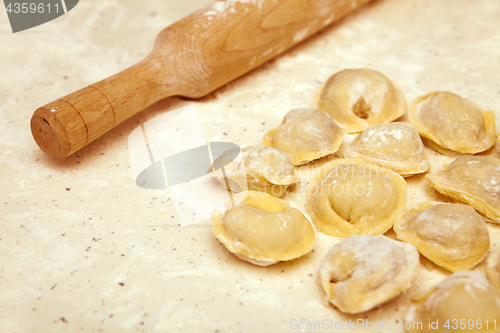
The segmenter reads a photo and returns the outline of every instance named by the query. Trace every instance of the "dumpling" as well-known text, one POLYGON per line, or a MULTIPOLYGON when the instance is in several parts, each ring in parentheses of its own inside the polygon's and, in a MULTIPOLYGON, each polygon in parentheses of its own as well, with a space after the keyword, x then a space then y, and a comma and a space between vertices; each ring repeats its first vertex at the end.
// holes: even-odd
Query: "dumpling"
POLYGON ((214 165, 218 165, 224 160, 231 161, 223 168, 214 171, 215 176, 222 185, 231 190, 237 192, 248 190, 262 191, 277 197, 283 196, 288 186, 299 181, 296 176, 294 166, 290 158, 283 152, 272 147, 260 146, 250 146, 241 149, 240 153, 233 161, 229 156, 235 152, 230 150, 222 154, 219 158, 214 161, 214 165), (227 178, 228 184, 225 183, 227 178))
POLYGON ((489 249, 490 243, 489 231, 484 220, 472 207, 462 204, 451 204, 432 202, 425 202, 407 208, 403 214, 395 221, 394 230, 400 240, 413 244, 421 254, 436 264, 453 272, 471 269, 484 258, 489 249))
POLYGON ((387 122, 391 122, 406 113, 407 107, 407 102, 402 92, 396 84, 392 82, 380 72, 368 69, 345 69, 333 75, 323 84, 318 93, 313 104, 313 108, 322 110, 330 114, 337 123, 349 133, 360 132, 372 125, 387 122))
POLYGON ((264 136, 263 143, 264 145, 276 148, 286 153, 291 159, 294 165, 300 165, 336 152, 342 143, 345 131, 337 125, 330 115, 323 111, 312 109, 294 109, 287 113, 280 126, 271 130, 264 136))
POLYGON ((308 211, 313 221, 322 233, 335 237, 345 238, 352 235, 365 234, 376 235, 384 233, 392 227, 396 218, 405 207, 407 186, 403 178, 389 169, 382 168, 361 160, 351 159, 340 159, 325 164, 313 181, 307 205, 308 211))
POLYGON ((405 177, 424 172, 430 168, 430 164, 424 152, 424 146, 418 133, 414 127, 408 123, 397 122, 372 125, 356 137, 353 141, 344 151, 344 157, 349 158, 358 158, 389 169, 405 177))
POLYGON ((419 254, 413 245, 393 240, 383 236, 358 235, 349 237, 339 242, 330 249, 320 266, 317 277, 317 281, 324 291, 328 300, 343 312, 353 314, 370 310, 390 300, 408 289, 419 267, 419 254))
POLYGON ((496 141, 495 136, 495 115, 493 111, 484 111, 475 103, 448 91, 432 92, 415 100, 411 105, 408 116, 409 121, 418 131, 423 136, 431 141, 431 146, 441 152, 448 153, 442 148, 464 154, 475 154, 486 150, 492 147, 496 141))
POLYGON ((315 232, 312 225, 300 210, 291 207, 284 201, 263 192, 248 191, 236 194, 231 202, 226 203, 226 209, 223 213, 215 211, 212 217, 214 234, 226 247, 230 251, 241 259, 259 266, 267 266, 278 262, 297 258, 311 251, 315 243, 315 232))
POLYGON ((500 292, 500 249, 498 249, 492 253, 489 257, 487 261, 487 274, 490 281, 500 292))
POLYGON ((452 198, 457 201, 467 203, 481 213, 485 215, 494 222, 500 223, 500 160, 491 156, 460 156, 453 161, 449 166, 436 173, 427 175, 426 178, 437 191, 452 198))
POLYGON ((500 317, 500 296, 491 283, 480 273, 473 271, 459 271, 450 276, 436 286, 416 297, 405 316, 405 327, 408 333, 427 332, 434 332, 438 333, 449 332, 498 332, 500 327, 499 321, 500 317))

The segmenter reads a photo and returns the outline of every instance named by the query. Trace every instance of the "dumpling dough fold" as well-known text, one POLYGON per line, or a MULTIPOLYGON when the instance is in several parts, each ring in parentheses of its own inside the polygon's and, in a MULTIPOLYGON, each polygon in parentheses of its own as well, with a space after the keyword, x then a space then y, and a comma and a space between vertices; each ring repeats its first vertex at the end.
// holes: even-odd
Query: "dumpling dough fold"
POLYGON ((214 161, 214 165, 225 165, 225 167, 215 171, 214 175, 221 184, 232 191, 239 192, 249 190, 262 191, 277 197, 283 196, 287 188, 292 184, 299 182, 299 180, 296 176, 294 166, 290 158, 283 152, 277 149, 271 147, 261 146, 249 146, 242 149, 235 159, 230 158, 235 152, 231 150, 227 151, 214 161), (230 161, 227 165, 221 162, 225 160, 230 161))
POLYGON ((270 130, 264 137, 263 144, 281 150, 287 154, 295 165, 302 165, 314 160, 336 152, 342 143, 345 132, 342 128, 338 126, 329 114, 323 111, 312 109, 293 109, 287 113, 279 127, 270 130))
POLYGON ((358 235, 349 237, 334 245, 327 254, 320 266, 317 277, 317 281, 324 291, 328 300, 343 312, 353 314, 367 311, 376 307, 395 297, 408 289, 419 267, 419 254, 413 245, 395 241, 383 236, 358 235))
POLYGON ((320 90, 316 96, 313 104, 313 108, 322 110, 330 114, 335 121, 349 133, 361 132, 369 126, 385 122, 391 122, 405 114, 407 109, 407 103, 403 93, 397 85, 381 73, 377 71, 369 69, 345 69, 333 75, 321 86, 320 90))
POLYGON ((471 269, 485 257, 490 247, 490 238, 486 223, 483 219, 472 207, 462 204, 453 204, 433 202, 424 202, 407 207, 405 211, 396 221, 394 228, 398 239, 413 244, 421 254, 436 264, 453 272, 471 269))
POLYGON ((407 332, 412 333, 428 333, 433 332, 437 333, 452 332, 499 332, 500 306, 500 296, 491 283, 480 273, 473 271, 460 271, 453 274, 434 287, 416 297, 405 316, 405 321, 408 325, 407 332), (429 327, 429 323, 437 323, 434 327, 429 327), (413 324, 420 323, 420 325, 413 324))
POLYGON ((457 158, 448 166, 438 172, 432 174, 426 175, 426 178, 435 189, 439 192, 454 199, 455 201, 467 203, 496 223, 500 223, 500 160, 491 156, 469 156, 465 155, 457 158))
POLYGON ((331 236, 344 238, 353 235, 364 234, 377 235, 385 232, 392 227, 396 218, 405 207, 407 186, 403 178, 399 175, 388 169, 380 167, 361 160, 353 159, 339 159, 325 164, 316 176, 313 181, 307 204, 308 211, 313 221, 320 231, 331 236))
POLYGON ((289 206, 287 202, 263 192, 249 191, 239 193, 234 196, 233 200, 226 203, 225 212, 214 211, 212 218, 213 222, 213 231, 215 235, 226 247, 230 251, 241 259, 259 266, 267 266, 278 262, 297 258, 311 251, 315 243, 315 232, 312 225, 300 210, 289 206))
POLYGON ((424 146, 416 129, 409 123, 395 122, 373 125, 368 128, 356 137, 353 141, 344 151, 344 157, 349 158, 358 158, 392 170, 404 177, 408 177, 416 174, 425 172, 430 168, 430 164, 424 151, 424 146))
POLYGON ((486 150, 492 147, 496 141, 495 136, 496 129, 495 124, 495 115, 493 111, 484 111, 475 103, 448 91, 439 91, 430 93, 415 100, 411 106, 408 115, 409 122, 415 127, 422 136, 430 140, 431 147, 440 152, 449 155, 448 150, 464 154, 475 154, 486 150))

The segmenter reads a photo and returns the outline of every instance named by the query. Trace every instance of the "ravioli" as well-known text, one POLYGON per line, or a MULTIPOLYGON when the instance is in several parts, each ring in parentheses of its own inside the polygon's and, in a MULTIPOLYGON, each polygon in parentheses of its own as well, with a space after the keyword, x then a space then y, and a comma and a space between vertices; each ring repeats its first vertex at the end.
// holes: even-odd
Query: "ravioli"
POLYGON ((407 207, 406 211, 395 221, 394 230, 400 240, 413 244, 421 254, 436 264, 453 272, 471 269, 485 257, 490 247, 490 237, 486 224, 481 216, 472 207, 462 204, 452 204, 432 202, 426 202, 407 207))
POLYGON ((407 103, 403 93, 397 85, 381 73, 377 71, 368 69, 345 69, 333 75, 323 84, 315 98, 313 105, 314 108, 322 110, 330 114, 337 123, 349 133, 361 132, 370 126, 385 122, 390 122, 400 117, 406 113, 407 107, 407 103))
POLYGON ((227 151, 214 161, 213 165, 225 165, 224 161, 231 161, 223 168, 218 169, 213 166, 215 176, 222 185, 231 190, 237 192, 248 190, 262 191, 277 197, 283 196, 286 190, 290 185, 298 182, 295 172, 294 166, 290 158, 283 152, 272 147, 260 146, 250 146, 241 149, 240 154, 233 160, 229 157, 236 152, 229 150, 227 151))
POLYGON ((380 167, 361 160, 353 159, 340 159, 325 164, 313 181, 307 204, 307 209, 313 221, 320 231, 330 236, 343 238, 353 235, 365 234, 376 235, 384 233, 392 227, 396 218, 405 207, 407 186, 403 178, 399 175, 388 169, 380 167))
POLYGON ((500 291, 500 249, 497 249, 490 255, 487 261, 487 275, 491 283, 500 291))
POLYGON ((263 143, 264 145, 276 148, 286 153, 291 159, 294 165, 302 165, 314 160, 336 152, 342 143, 345 132, 342 128, 337 125, 330 115, 323 111, 312 109, 294 109, 287 113, 280 126, 271 130, 264 136, 263 143))
POLYGON ((499 328, 498 321, 500 317, 500 296, 493 286, 482 274, 472 271, 459 271, 450 276, 436 286, 416 297, 405 316, 406 328, 408 333, 427 332, 498 332, 499 328), (435 323, 433 327, 429 328, 430 323, 435 323), (413 323, 422 323, 417 326, 413 323))
POLYGON ((500 223, 500 160, 491 156, 471 156, 465 155, 457 158, 447 167, 436 173, 427 175, 426 178, 437 191, 452 198, 456 201, 467 203, 496 223, 500 223))
POLYGON ((408 116, 409 121, 418 131, 423 136, 431 141, 431 146, 440 152, 447 154, 447 150, 453 151, 464 154, 475 154, 486 150, 492 147, 496 141, 495 136, 495 115, 493 111, 484 111, 475 103, 448 91, 440 91, 430 93, 415 100, 411 105, 408 116))
POLYGON ((274 264, 280 261, 292 260, 310 252, 313 248, 315 243, 315 232, 312 225, 300 210, 289 206, 285 201, 263 192, 249 191, 239 193, 234 196, 233 200, 226 203, 226 210, 222 212, 215 211, 212 216, 213 224, 213 231, 216 237, 225 245, 228 250, 243 260, 259 266, 266 266, 274 264))
POLYGON ((413 245, 395 241, 383 236, 358 235, 348 237, 335 245, 330 249, 320 266, 317 277, 317 281, 324 291, 328 300, 343 312, 353 314, 370 310, 388 301, 408 289, 419 267, 419 254, 413 245))
POLYGON ((344 151, 344 157, 349 158, 358 158, 391 170, 405 177, 424 172, 430 168, 430 163, 424 151, 424 146, 416 129, 408 123, 394 122, 374 125, 369 127, 355 138, 351 144, 344 151))

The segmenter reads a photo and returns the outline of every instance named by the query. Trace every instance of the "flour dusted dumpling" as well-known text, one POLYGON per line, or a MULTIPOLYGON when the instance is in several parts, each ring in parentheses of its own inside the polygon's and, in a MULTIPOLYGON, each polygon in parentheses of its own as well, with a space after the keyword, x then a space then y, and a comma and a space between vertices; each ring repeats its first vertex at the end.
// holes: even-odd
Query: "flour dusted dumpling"
POLYGON ((286 153, 291 159, 294 165, 300 165, 336 152, 339 148, 342 142, 345 131, 337 125, 330 115, 323 111, 312 109, 294 109, 287 113, 281 125, 276 128, 271 130, 263 138, 264 145, 276 148, 286 153))
POLYGON ((446 153, 442 148, 465 154, 475 154, 486 150, 493 146, 495 142, 495 114, 491 111, 484 111, 475 103, 448 91, 433 92, 419 98, 413 102, 408 115, 409 121, 418 131, 422 136, 430 140, 433 148, 441 152, 446 153))
POLYGON ((396 122, 373 125, 368 128, 356 137, 353 141, 344 151, 344 157, 349 158, 358 158, 392 170, 404 177, 408 177, 420 173, 427 171, 430 167, 429 162, 424 152, 424 147, 419 135, 415 128, 411 125, 407 123, 396 122))
POLYGON ((470 205, 478 211, 486 216, 494 222, 500 223, 500 160, 491 156, 460 156, 453 161, 449 166, 436 173, 427 175, 426 178, 437 191, 458 201, 466 203, 470 205))
POLYGON ((497 249, 490 255, 487 261, 487 274, 490 281, 500 292, 500 249, 497 249))
POLYGON ((396 84, 392 82, 380 72, 368 69, 345 69, 333 75, 323 84, 318 93, 313 104, 314 108, 322 110, 330 114, 337 123, 349 133, 360 132, 372 125, 387 122, 391 122, 406 113, 407 105, 406 100, 402 92, 396 84))
POLYGON ((482 274, 472 271, 459 271, 450 276, 436 286, 416 297, 405 316, 406 328, 408 333, 433 332, 437 333, 450 332, 499 332, 500 327, 498 322, 500 318, 500 296, 493 286, 482 274), (436 323, 430 328, 430 323, 436 323))
POLYGON ((462 204, 451 204, 432 202, 424 202, 406 208, 405 212, 395 221, 394 230, 400 240, 413 244, 421 254, 433 262, 453 272, 461 270, 467 270, 472 268, 483 259, 489 250, 490 240, 488 229, 483 219, 472 207, 462 204))
POLYGON ((225 212, 215 211, 212 217, 214 234, 226 247, 230 251, 241 259, 259 266, 268 266, 280 261, 295 259, 311 251, 315 243, 315 232, 312 225, 300 210, 291 207, 284 201, 266 193, 254 191, 240 192, 234 196, 233 200, 227 203, 225 212))
POLYGON ((320 266, 317 277, 317 281, 324 291, 328 300, 343 312, 353 314, 367 311, 376 307, 395 297, 408 289, 419 267, 419 254, 413 245, 395 241, 383 236, 358 235, 348 237, 333 246, 327 254, 320 266))
POLYGON ((241 149, 240 153, 233 161, 230 157, 235 151, 229 150, 222 154, 219 158, 214 161, 214 165, 225 165, 223 169, 213 168, 217 170, 214 173, 219 182, 228 189, 238 192, 249 190, 262 191, 277 197, 283 196, 288 186, 299 181, 295 174, 294 166, 290 158, 283 152, 272 147, 260 146, 250 146, 241 149), (228 184, 226 184, 224 173, 226 174, 228 184), (231 161, 226 165, 222 161, 231 161))
POLYGON ((353 235, 364 234, 377 235, 385 232, 392 227, 396 218, 405 206, 407 185, 403 178, 389 169, 382 168, 361 160, 351 159, 342 159, 330 162, 324 165, 315 178, 313 182, 307 205, 308 211, 313 221, 322 232, 331 236, 344 238, 353 235))

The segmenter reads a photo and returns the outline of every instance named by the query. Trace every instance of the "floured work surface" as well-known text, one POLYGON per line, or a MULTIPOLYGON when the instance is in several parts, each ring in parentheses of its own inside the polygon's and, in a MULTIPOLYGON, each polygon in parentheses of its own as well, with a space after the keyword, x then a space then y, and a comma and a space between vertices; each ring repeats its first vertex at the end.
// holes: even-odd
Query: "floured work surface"
MULTIPOLYGON (((3 172, 0 233, 0 326, 2 332, 66 332, 71 331, 104 332, 211 332, 286 332, 291 331, 320 332, 324 329, 305 329, 306 325, 339 323, 361 320, 377 323, 401 322, 413 296, 443 280, 449 273, 421 256, 420 273, 408 291, 378 309, 357 315, 345 315, 323 302, 324 294, 314 279, 318 268, 327 251, 339 241, 318 232, 314 252, 295 260, 266 267, 258 267, 242 261, 227 251, 213 235, 210 220, 182 228, 178 225, 170 194, 163 190, 145 190, 136 186, 131 170, 126 138, 139 124, 166 112, 194 103, 199 111, 207 142, 230 141, 242 146, 259 144, 267 131, 278 126, 289 109, 310 107, 321 84, 332 74, 345 68, 370 68, 381 72, 399 84, 409 104, 416 98, 432 91, 448 90, 478 103, 482 109, 496 111, 496 126, 500 129, 500 4, 497 0, 455 1, 380 0, 369 5, 278 58, 199 101, 171 98, 160 102, 122 124, 78 153, 64 160, 53 159, 43 154, 33 141, 28 126, 33 110, 37 107, 114 73, 140 60, 148 53, 159 29, 205 5, 207 1, 193 0, 175 4, 157 0, 144 4, 131 0, 115 3, 89 0, 81 3, 69 13, 50 23, 19 34, 1 33, 2 52, 0 58, 7 67, 0 71, 1 168, 3 172)), ((291 187, 283 199, 306 214, 305 205, 310 181, 322 165, 334 159, 336 155, 296 168, 300 183, 291 187)), ((422 174, 406 178, 408 185, 407 205, 430 200, 451 202, 433 190, 422 174)), ((453 159, 426 147, 425 151, 433 173, 453 159)), ((500 227, 488 222, 492 250, 500 247, 500 227)), ((0 31, 10 31, 6 15, 0 13, 0 31)), ((338 157, 355 136, 349 134, 338 152, 338 157)), ((357 332, 386 331, 359 326, 357 332)), ((486 153, 499 157, 500 151, 496 147, 486 153)), ((483 262, 473 270, 485 272, 483 262)))

